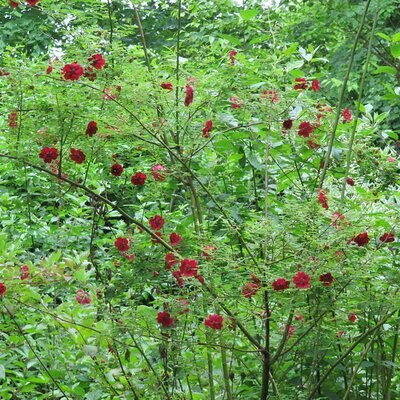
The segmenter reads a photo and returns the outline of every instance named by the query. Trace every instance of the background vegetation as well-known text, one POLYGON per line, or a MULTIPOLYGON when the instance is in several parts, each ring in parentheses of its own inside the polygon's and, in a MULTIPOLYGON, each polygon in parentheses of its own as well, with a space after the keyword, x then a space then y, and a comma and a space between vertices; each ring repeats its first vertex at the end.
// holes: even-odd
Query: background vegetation
POLYGON ((398 342, 399 336, 399 187, 400 11, 396 0, 364 1, 282 1, 271 4, 248 0, 239 5, 229 1, 77 1, 2 1, 0 19, 0 397, 6 399, 247 399, 396 399, 400 394, 398 342))

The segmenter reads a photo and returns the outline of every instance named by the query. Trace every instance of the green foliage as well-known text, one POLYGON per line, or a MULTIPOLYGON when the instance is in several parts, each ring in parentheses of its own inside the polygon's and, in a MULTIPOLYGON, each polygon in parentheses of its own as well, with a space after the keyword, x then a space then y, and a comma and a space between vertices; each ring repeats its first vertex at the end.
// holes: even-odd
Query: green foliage
POLYGON ((5 51, 0 82, 0 280, 8 288, 0 297, 0 397, 6 399, 264 399, 267 386, 270 399, 378 399, 398 396, 399 262, 399 185, 396 111, 387 108, 398 100, 397 76, 399 35, 390 27, 397 17, 393 1, 383 1, 379 29, 373 43, 385 50, 385 59, 377 51, 363 104, 354 105, 366 50, 360 47, 348 86, 347 101, 353 115, 359 106, 360 118, 346 122, 335 105, 343 77, 343 61, 349 53, 348 35, 357 29, 362 2, 281 2, 281 7, 268 9, 253 1, 242 8, 228 1, 182 3, 180 22, 177 2, 145 2, 137 5, 147 44, 144 55, 138 19, 131 3, 123 1, 52 2, 43 0, 35 7, 5 8, 2 17, 12 32, 33 29, 32 37, 2 33, 5 51), (107 62, 92 82, 84 74, 77 80, 62 79, 62 68, 76 62, 87 68, 93 54, 101 53, 107 62), (327 176, 321 189, 318 185, 336 113, 340 116, 327 176), (342 202, 341 191, 353 123, 356 133, 349 174, 355 184, 348 183, 342 202), (198 276, 174 276, 184 258, 198 260, 198 276), (38 156, 45 147, 58 148, 57 162, 46 163, 38 156), (165 218, 159 243, 150 221, 156 214, 165 218), (223 329, 212 329, 204 323, 213 313, 223 316, 223 329), (296 288, 294 277, 301 271, 311 278, 310 288, 296 288), (87 156, 81 165, 70 158, 70 149, 80 149, 87 156), (158 321, 160 312, 168 312, 175 321, 168 328, 158 321), (144 185, 132 185, 131 179, 138 171, 148 174, 144 185), (282 277, 291 283, 287 290, 274 290, 272 284, 282 277), (116 238, 129 238, 129 251, 117 251, 116 238), (194 102, 184 106, 187 85, 194 87, 194 102), (311 122, 313 132, 299 136, 300 123, 311 122), (99 129, 93 136, 86 134, 88 122, 96 121, 99 129), (170 269, 164 260, 170 252, 180 261, 170 269), (112 175, 111 168, 116 162, 124 166, 121 176, 112 175), (307 78, 307 89, 294 88, 296 78, 307 78), (176 233, 184 239, 174 247, 169 234, 176 233), (334 283, 324 285, 320 277, 330 272, 334 283), (367 231, 370 242, 359 244, 357 236, 367 231), (161 179, 153 174, 156 164, 164 167, 161 179), (384 242, 379 238, 393 232, 395 242, 384 242), (257 286, 257 293, 245 294, 249 283, 257 286), (160 88, 161 82, 172 82, 173 91, 160 88), (203 131, 207 120, 214 122, 211 132, 203 131), (314 80, 321 82, 321 90, 310 89, 314 80), (54 46, 61 47, 60 58, 54 58, 54 46), (334 17, 327 27, 326 14, 334 17), (54 71, 45 73, 50 61, 54 71), (282 125, 290 118, 293 127, 282 125))

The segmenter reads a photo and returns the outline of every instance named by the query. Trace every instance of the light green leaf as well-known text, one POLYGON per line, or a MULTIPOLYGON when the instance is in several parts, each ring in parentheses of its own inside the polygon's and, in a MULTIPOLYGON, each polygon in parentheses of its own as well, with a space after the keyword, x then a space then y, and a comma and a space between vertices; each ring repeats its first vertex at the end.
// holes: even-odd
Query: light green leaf
POLYGON ((374 71, 374 75, 375 74, 387 73, 396 75, 397 71, 397 69, 393 67, 389 66, 380 66, 374 71))
POLYGON ((375 120, 376 123, 379 123, 385 120, 389 114, 389 112, 385 112, 381 114, 376 117, 375 120))
POLYGON ((217 35, 223 39, 224 39, 237 46, 240 46, 241 44, 240 40, 237 38, 233 36, 226 34, 219 34, 217 35))
POLYGON ((400 57, 400 43, 397 43, 395 44, 390 47, 390 51, 393 57, 398 58, 400 57))
POLYGON ((376 34, 376 35, 384 39, 384 40, 391 41, 391 38, 387 35, 383 33, 379 32, 376 34))
POLYGON ((400 31, 398 32, 394 35, 392 37, 392 42, 396 43, 396 42, 400 41, 400 31))
POLYGON ((258 10, 254 9, 249 9, 251 10, 241 10, 239 13, 241 18, 245 21, 247 21, 253 18, 258 14, 258 10))

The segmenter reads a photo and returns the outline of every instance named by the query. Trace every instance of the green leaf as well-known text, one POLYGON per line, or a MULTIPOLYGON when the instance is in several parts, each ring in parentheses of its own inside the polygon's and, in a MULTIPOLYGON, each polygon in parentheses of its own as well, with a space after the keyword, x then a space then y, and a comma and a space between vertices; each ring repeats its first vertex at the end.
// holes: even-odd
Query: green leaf
POLYGON ((249 162, 255 169, 259 170, 263 170, 263 166, 257 158, 253 153, 248 152, 247 155, 247 159, 249 162))
POLYGON ((392 36, 392 42, 396 43, 396 42, 400 41, 400 32, 397 32, 396 34, 392 36))
POLYGON ((88 393, 87 392, 86 399, 89 400, 97 400, 101 398, 103 394, 104 393, 100 390, 95 390, 95 391, 88 393))
POLYGON ((241 18, 245 21, 247 21, 253 18, 258 15, 258 10, 254 9, 249 9, 251 10, 241 10, 239 13, 241 18))
POLYGON ((242 156, 240 160, 239 161, 239 166, 240 164, 241 168, 244 168, 246 165, 246 159, 245 152, 242 145, 241 147, 240 145, 239 150, 239 155, 241 155, 242 156))
POLYGON ((395 44, 390 47, 390 51, 393 57, 398 58, 400 57, 400 43, 396 43, 398 44, 395 44))
POLYGON ((283 51, 283 53, 285 56, 289 56, 297 51, 297 48, 298 44, 296 43, 292 43, 288 48, 283 51))
POLYGON ((376 74, 387 73, 396 75, 397 71, 397 69, 393 67, 389 66, 380 66, 372 73, 376 74))
POLYGON ((0 364, 0 380, 4 380, 6 375, 5 373, 5 369, 4 365, 0 364))
POLYGON ((233 36, 226 34, 219 34, 217 35, 223 39, 227 40, 231 43, 237 46, 241 46, 241 43, 239 39, 233 36))
POLYGON ((213 144, 214 147, 217 152, 221 153, 229 151, 233 151, 235 148, 231 141, 227 139, 223 139, 218 141, 213 144))
POLYGON ((83 345, 82 349, 85 354, 90 356, 93 357, 98 353, 98 349, 97 346, 89 345, 83 345))
POLYGON ((370 361, 365 360, 361 362, 360 367, 363 368, 367 368, 371 367, 375 365, 375 363, 370 361))
POLYGON ((381 114, 376 117, 375 122, 378 123, 379 123, 385 120, 389 114, 389 112, 385 112, 381 114))
POLYGON ((302 60, 296 60, 296 61, 288 63, 286 66, 286 71, 289 72, 294 70, 298 70, 300 68, 304 65, 304 61, 302 60))
POLYGON ((384 40, 391 41, 391 38, 387 35, 383 33, 379 32, 376 34, 376 35, 384 39, 384 40))
POLYGON ((249 43, 250 45, 257 44, 263 42, 267 40, 272 36, 270 35, 265 35, 252 39, 249 43))

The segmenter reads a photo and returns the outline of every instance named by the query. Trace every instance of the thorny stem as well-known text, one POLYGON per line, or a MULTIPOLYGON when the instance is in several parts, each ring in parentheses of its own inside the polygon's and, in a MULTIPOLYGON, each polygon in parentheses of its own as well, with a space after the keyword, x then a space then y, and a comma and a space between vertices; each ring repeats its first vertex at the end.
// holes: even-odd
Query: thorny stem
POLYGON ((359 85, 359 91, 358 95, 356 112, 354 117, 352 129, 347 153, 346 162, 345 172, 342 183, 341 194, 341 199, 340 197, 341 204, 343 204, 345 195, 346 187, 347 180, 349 172, 354 141, 356 132, 358 119, 360 114, 360 108, 362 99, 366 76, 367 76, 371 53, 372 43, 374 38, 374 34, 380 10, 378 0, 378 3, 374 18, 373 25, 370 35, 368 47, 366 60, 364 65, 364 69, 362 75, 359 85))
POLYGON ((138 27, 140 34, 143 50, 147 67, 147 68, 150 73, 151 69, 151 63, 150 58, 148 52, 147 45, 143 28, 139 14, 136 6, 134 2, 132 2, 136 23, 138 27))
POLYGON ((174 137, 179 150, 180 135, 179 118, 179 90, 180 68, 180 44, 181 22, 181 9, 182 4, 181 0, 179 0, 177 5, 178 9, 178 23, 177 30, 176 53, 176 77, 175 100, 175 105, 176 109, 175 113, 176 125, 176 131, 174 137))
POLYGON ((348 81, 352 67, 357 46, 365 20, 367 13, 371 0, 367 0, 358 31, 354 40, 353 45, 348 63, 348 67, 340 92, 336 115, 329 141, 328 146, 325 157, 324 164, 321 175, 320 179, 319 186, 322 189, 328 167, 338 125, 341 114, 341 110, 344 99, 348 81))
POLYGON ((269 383, 271 371, 271 364, 270 341, 270 317, 271 317, 269 309, 269 295, 268 290, 264 290, 264 308, 266 313, 264 325, 265 333, 265 346, 263 350, 263 364, 262 381, 262 385, 260 399, 263 400, 268 399, 269 383))
MULTIPOLYGON (((110 46, 110 53, 112 56, 113 50, 113 34, 114 28, 113 30, 112 11, 112 0, 107 0, 107 10, 109 22, 110 30, 110 40, 109 38, 110 46)), ((114 57, 112 57, 112 63, 114 67, 114 57)))

